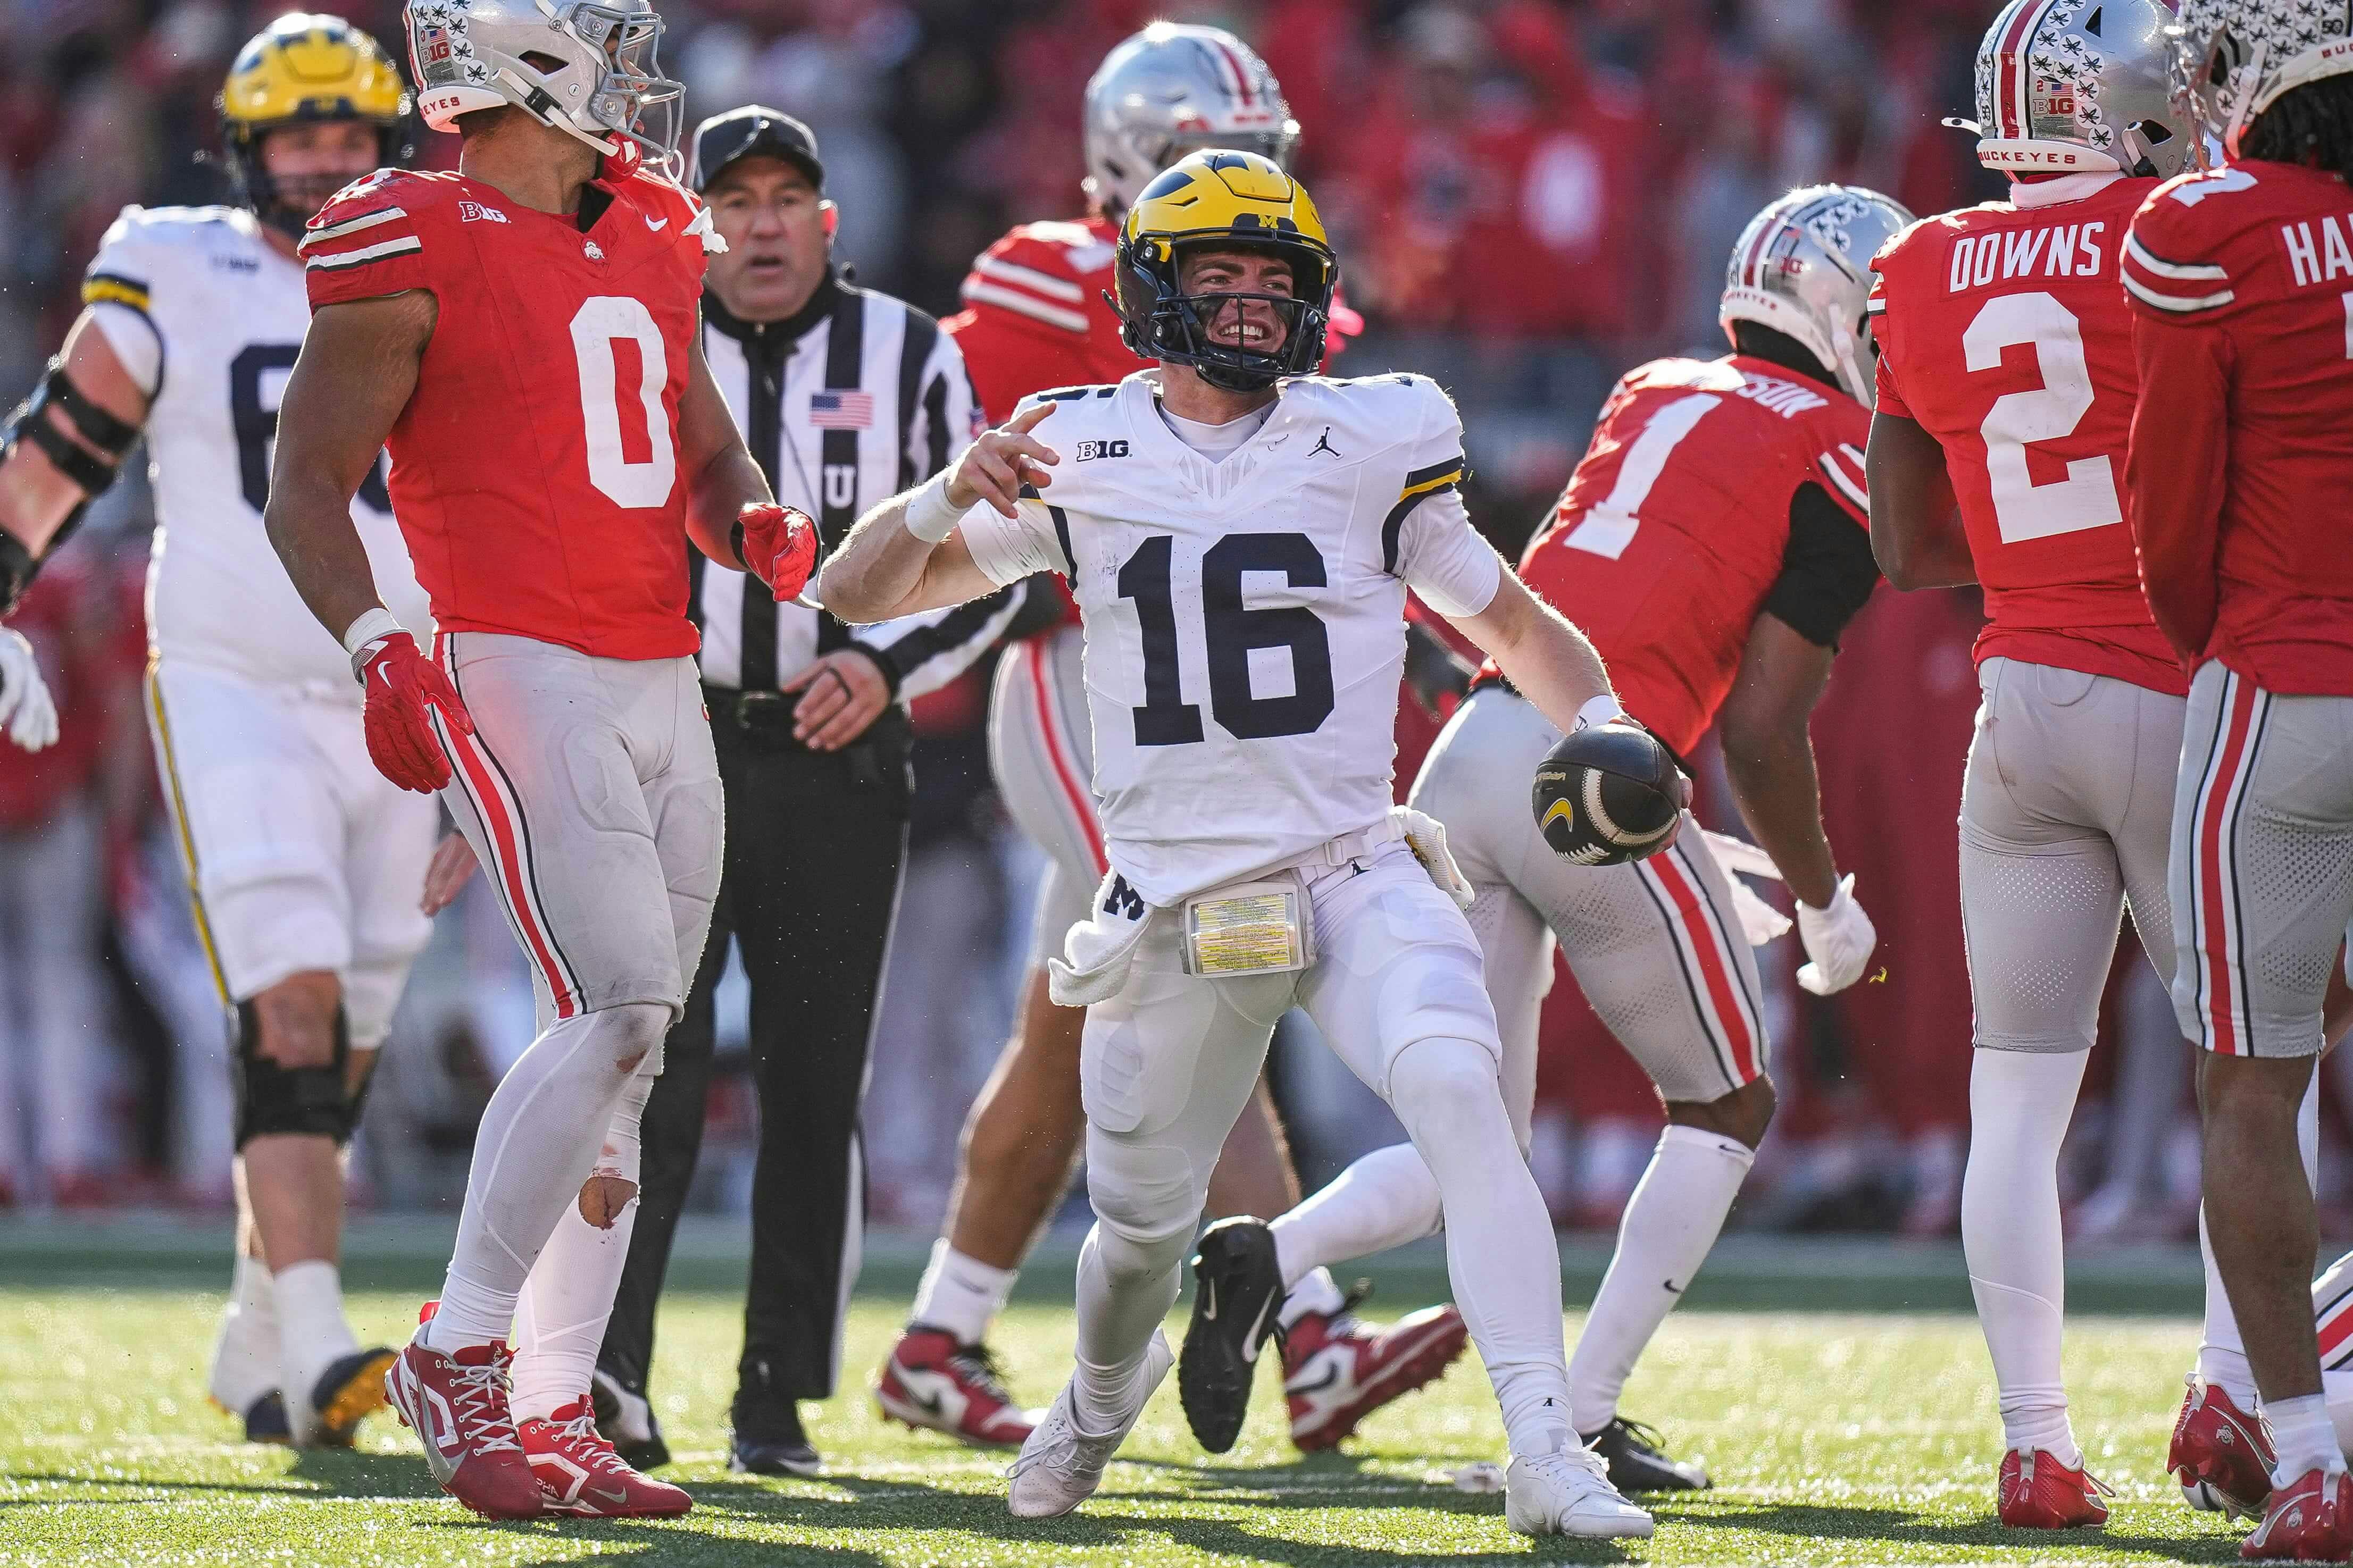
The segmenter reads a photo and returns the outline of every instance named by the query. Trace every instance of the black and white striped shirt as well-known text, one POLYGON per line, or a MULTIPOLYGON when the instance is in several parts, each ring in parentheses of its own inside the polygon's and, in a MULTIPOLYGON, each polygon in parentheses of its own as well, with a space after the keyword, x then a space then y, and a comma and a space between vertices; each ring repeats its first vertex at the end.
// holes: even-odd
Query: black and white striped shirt
MULTIPOLYGON (((933 318, 898 300, 828 279, 795 317, 754 324, 735 319, 712 293, 705 294, 702 346, 718 385, 778 500, 802 509, 818 521, 824 552, 837 545, 863 510, 943 469, 978 433, 976 402, 960 353, 933 318)), ((959 606, 855 629, 805 604, 776 604, 765 591, 694 552, 691 616, 701 629, 702 679, 713 687, 773 690, 821 654, 855 645, 877 658, 902 701, 944 685, 971 665, 1001 635, 1022 604, 1020 585, 959 606)))

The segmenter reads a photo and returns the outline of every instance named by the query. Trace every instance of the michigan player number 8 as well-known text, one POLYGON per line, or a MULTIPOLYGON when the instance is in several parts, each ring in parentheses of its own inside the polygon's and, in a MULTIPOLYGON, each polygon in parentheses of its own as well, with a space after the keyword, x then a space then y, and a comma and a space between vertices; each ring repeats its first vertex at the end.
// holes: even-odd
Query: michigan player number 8
MULTIPOLYGON (((1202 554, 1198 584, 1211 711, 1220 726, 1239 739, 1259 739, 1309 733, 1318 730, 1335 706, 1328 633, 1323 621, 1304 605, 1252 609, 1244 607, 1242 580, 1245 573, 1282 574, 1291 588, 1324 587, 1327 565, 1314 542, 1303 532, 1228 534, 1202 554), (1290 695, 1264 698, 1252 692, 1250 655, 1255 649, 1288 649, 1293 682, 1290 695)), ((1145 703, 1132 710, 1137 746, 1185 745, 1204 740, 1199 706, 1183 700, 1172 565, 1174 540, 1166 534, 1146 538, 1121 567, 1116 580, 1120 596, 1135 602, 1144 654, 1145 703)))

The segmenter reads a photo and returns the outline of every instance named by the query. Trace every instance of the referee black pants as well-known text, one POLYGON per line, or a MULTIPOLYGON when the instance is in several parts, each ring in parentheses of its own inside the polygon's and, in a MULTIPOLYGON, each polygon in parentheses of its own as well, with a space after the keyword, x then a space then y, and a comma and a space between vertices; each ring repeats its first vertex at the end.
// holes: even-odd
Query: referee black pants
POLYGON ((750 1053, 760 1112, 745 1333, 733 1416, 738 1434, 763 1439, 797 1400, 828 1397, 838 1376, 843 1310, 858 1268, 866 1195, 860 1122, 871 1031, 905 849, 911 785, 907 717, 892 707, 853 745, 836 753, 811 753, 790 739, 790 700, 754 696, 747 712, 736 692, 708 692, 725 801, 725 864, 710 936, 683 1016, 667 1038, 665 1067, 642 1116, 640 1206, 617 1302, 600 1352, 599 1367, 636 1392, 645 1390, 652 1353, 657 1301, 702 1140, 714 1046, 713 994, 733 937, 750 981, 750 1053))

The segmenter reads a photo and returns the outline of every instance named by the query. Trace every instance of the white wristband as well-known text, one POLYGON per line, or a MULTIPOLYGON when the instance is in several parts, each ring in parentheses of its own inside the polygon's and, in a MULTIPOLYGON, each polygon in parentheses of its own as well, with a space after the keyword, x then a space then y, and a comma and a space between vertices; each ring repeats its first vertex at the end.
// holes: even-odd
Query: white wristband
POLYGON ((342 640, 347 653, 355 657, 364 647, 380 638, 404 630, 397 619, 386 609, 378 605, 365 612, 347 627, 342 640))
POLYGON ((931 544, 940 543, 955 529, 963 514, 947 499, 948 472, 944 468, 910 496, 903 513, 904 526, 911 534, 931 544))
POLYGON ((1590 700, 1578 710, 1576 727, 1579 731, 1619 721, 1627 720, 1627 716, 1613 693, 1605 693, 1590 700))

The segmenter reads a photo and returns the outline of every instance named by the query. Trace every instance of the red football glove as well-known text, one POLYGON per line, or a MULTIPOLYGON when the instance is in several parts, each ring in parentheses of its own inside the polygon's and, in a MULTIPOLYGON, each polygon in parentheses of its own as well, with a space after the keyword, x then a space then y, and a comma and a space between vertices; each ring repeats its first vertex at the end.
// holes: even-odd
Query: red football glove
POLYGON ((475 724, 443 671, 421 653, 411 635, 403 630, 378 637, 362 647, 355 658, 365 692, 364 731, 369 755, 381 774, 404 789, 429 795, 448 784, 451 776, 449 763, 429 724, 427 709, 438 708, 445 723, 459 734, 472 734, 475 724))
POLYGON ((816 521, 799 509, 773 504, 755 503, 745 506, 738 516, 734 542, 738 554, 749 570, 770 587, 777 603, 796 599, 803 590, 816 565, 818 536, 816 521))

